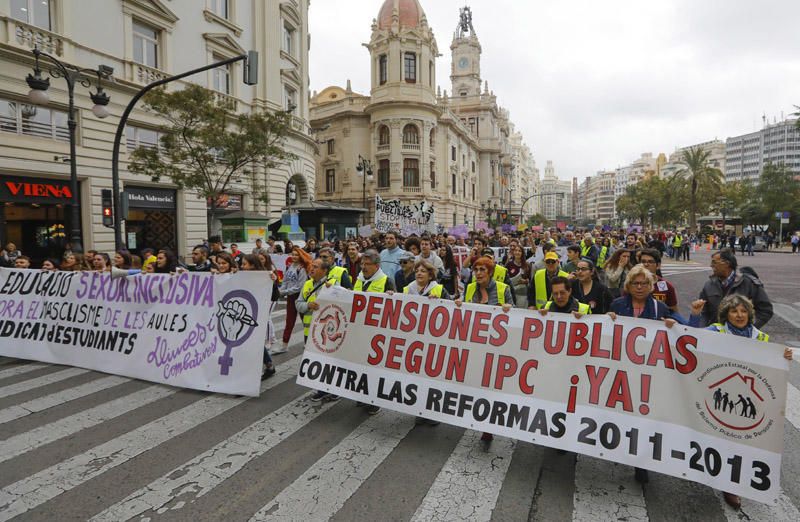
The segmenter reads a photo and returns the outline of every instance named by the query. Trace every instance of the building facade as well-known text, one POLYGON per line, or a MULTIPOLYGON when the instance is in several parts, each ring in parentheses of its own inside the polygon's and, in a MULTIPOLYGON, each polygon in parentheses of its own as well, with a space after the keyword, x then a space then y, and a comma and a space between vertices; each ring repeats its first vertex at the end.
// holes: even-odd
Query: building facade
POLYGON ((555 168, 551 160, 547 160, 543 176, 539 185, 542 196, 540 198, 541 212, 544 217, 552 221, 562 218, 571 218, 573 214, 572 182, 567 180, 560 180, 555 172, 555 168))
MULTIPOLYGON (((14 187, 23 182, 52 188, 38 199, 17 197, 12 191, 1 191, 0 241, 10 241, 38 257, 57 257, 68 239, 70 202, 63 188, 69 181, 66 83, 63 79, 51 78, 48 106, 34 106, 28 101, 25 77, 32 71, 34 46, 68 64, 91 69, 101 64, 113 67, 113 82, 103 85, 111 100, 105 120, 94 115, 88 89, 76 85, 77 156, 83 248, 110 252, 114 247, 113 230, 101 225, 101 189, 110 189, 111 152, 118 119, 131 98, 147 83, 254 50, 259 52, 259 83, 251 87, 242 82, 242 62, 192 76, 187 80, 216 91, 219 98, 239 112, 293 110, 293 129, 285 145, 297 158, 285 165, 255 173, 270 194, 269 203, 256 202, 247 180, 236 182, 224 199, 228 211, 255 211, 272 221, 280 218, 290 183, 296 187, 295 200, 306 200, 314 194, 315 145, 308 128, 308 0, 265 2, 258 0, 123 0, 112 2, 93 0, 1 0, 0 7, 0 174, 4 186, 14 187)), ((183 256, 207 236, 207 202, 165 180, 155 184, 148 176, 134 175, 127 170, 128 153, 138 146, 158 147, 160 121, 140 105, 131 113, 120 158, 121 181, 130 209, 124 236, 128 248, 136 253, 143 247, 170 247, 183 256)), ((177 81, 170 89, 181 88, 177 81)))
MULTIPOLYGON (((529 190, 535 179, 535 163, 529 148, 515 134, 507 111, 499 106, 496 97, 481 78, 480 67, 481 46, 473 26, 470 9, 463 8, 451 46, 451 95, 437 87, 435 60, 439 55, 438 43, 418 0, 385 0, 373 22, 370 41, 366 46, 370 53, 371 87, 369 96, 353 92, 348 81, 347 87, 329 86, 311 98, 311 123, 320 146, 317 161, 316 201, 333 202, 369 209, 364 216, 365 225, 374 222, 374 196, 414 203, 424 200, 434 203, 436 224, 447 226, 466 223, 474 226, 479 221, 498 217, 504 211, 513 216, 514 204, 520 206, 522 190, 529 190), (363 159, 371 165, 372 177, 357 169, 363 159)), ((528 215, 532 207, 525 206, 528 215)))
POLYGON ((596 225, 609 225, 615 223, 615 207, 616 195, 615 191, 616 185, 615 180, 617 171, 599 171, 596 175, 587 177, 579 186, 576 199, 576 219, 580 222, 584 222, 596 225))
POLYGON ((766 163, 783 164, 796 174, 800 175, 800 131, 796 125, 797 120, 788 120, 765 125, 761 130, 727 139, 725 145, 726 167, 726 181, 747 181, 756 182, 759 178, 766 163))

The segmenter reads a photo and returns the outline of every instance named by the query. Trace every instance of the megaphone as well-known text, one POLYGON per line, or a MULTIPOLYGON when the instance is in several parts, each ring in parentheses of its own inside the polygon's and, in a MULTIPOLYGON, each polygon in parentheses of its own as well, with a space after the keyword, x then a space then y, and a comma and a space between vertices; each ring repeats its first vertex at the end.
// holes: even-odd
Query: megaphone
POLYGON ((129 277, 127 276, 131 275, 135 275, 143 272, 139 269, 122 269, 115 267, 111 267, 111 277, 112 279, 129 277))

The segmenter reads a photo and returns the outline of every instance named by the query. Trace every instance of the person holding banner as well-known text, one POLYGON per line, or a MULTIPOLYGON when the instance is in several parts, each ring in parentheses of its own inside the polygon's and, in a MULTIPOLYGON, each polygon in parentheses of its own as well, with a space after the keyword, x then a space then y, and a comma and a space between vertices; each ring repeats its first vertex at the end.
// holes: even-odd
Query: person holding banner
POLYGON ((418 260, 413 266, 414 268, 415 280, 409 284, 403 289, 403 293, 409 295, 416 295, 433 298, 450 299, 451 296, 442 284, 438 283, 436 277, 437 271, 433 265, 426 260, 418 260))
MULTIPOLYGON (((678 321, 672 317, 669 308, 662 302, 655 299, 652 294, 657 277, 641 264, 638 264, 631 269, 626 278, 624 287, 625 295, 614 300, 611 305, 611 309, 608 313, 612 320, 616 320, 617 315, 642 319, 663 320, 669 329, 678 321)), ((649 482, 648 470, 640 468, 635 468, 635 479, 642 484, 649 482)))
MULTIPOLYGON (((718 322, 707 326, 706 329, 720 333, 735 335, 763 342, 769 342, 769 336, 754 325, 755 317, 755 308, 751 300, 745 296, 737 294, 730 294, 722 299, 719 306, 718 317, 718 322)), ((691 302, 691 312, 689 326, 697 327, 701 326, 703 310, 706 304, 705 300, 699 299, 691 302)), ((723 497, 726 503, 736 510, 741 509, 741 500, 739 496, 728 492, 723 492, 723 497)), ((794 357, 791 348, 785 347, 784 352, 784 358, 791 361, 794 357)))
MULTIPOLYGON (((488 256, 482 256, 473 263, 472 270, 475 280, 467 286, 463 302, 493 306, 501 306, 506 313, 512 308, 513 298, 511 287, 502 282, 492 279, 490 275, 494 272, 495 264, 492 258, 488 256)), ((484 432, 480 440, 488 445, 493 439, 493 434, 484 432)), ((454 302, 459 308, 462 304, 462 300, 458 299, 454 302)))
POLYGON ((335 265, 335 253, 333 249, 329 247, 324 247, 319 250, 318 257, 322 260, 329 279, 335 279, 338 285, 348 289, 352 289, 353 285, 349 275, 345 268, 335 265))
MULTIPOLYGON (((385 274, 381 268, 381 256, 375 249, 369 249, 362 254, 362 271, 359 275, 354 288, 355 291, 378 293, 393 293, 396 289, 393 280, 385 274)), ((368 405, 359 402, 356 406, 364 406, 367 413, 371 415, 379 413, 380 407, 376 405, 368 405)))
POLYGON ((539 310, 540 314, 545 315, 550 311, 561 313, 571 313, 578 319, 585 315, 591 314, 592 312, 589 305, 581 302, 574 298, 572 290, 573 286, 569 279, 562 277, 556 277, 551 281, 552 295, 552 300, 548 301, 543 308, 539 310))
POLYGON ((568 278, 569 274, 563 271, 559 267, 559 255, 551 251, 546 253, 544 258, 545 268, 536 271, 530 285, 528 286, 527 299, 529 309, 542 309, 551 297, 551 281, 556 277, 561 277, 568 278))

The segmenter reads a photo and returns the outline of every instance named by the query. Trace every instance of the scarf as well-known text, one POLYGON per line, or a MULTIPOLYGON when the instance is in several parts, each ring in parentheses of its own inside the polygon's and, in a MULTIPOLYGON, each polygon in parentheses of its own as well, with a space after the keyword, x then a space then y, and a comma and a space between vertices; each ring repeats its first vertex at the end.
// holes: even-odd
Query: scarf
POLYGON ((427 286, 420 292, 418 284, 415 281, 407 286, 409 295, 418 295, 427 296, 430 292, 438 283, 434 281, 429 282, 427 286))
POLYGON ((753 328, 752 324, 748 324, 745 328, 741 329, 736 327, 729 322, 726 321, 726 327, 728 331, 732 334, 743 337, 748 338, 753 338, 753 328))
POLYGON ((386 276, 386 275, 381 268, 377 268, 379 269, 368 279, 363 276, 363 271, 358 274, 358 280, 362 282, 362 290, 367 291, 371 283, 372 282, 386 276))

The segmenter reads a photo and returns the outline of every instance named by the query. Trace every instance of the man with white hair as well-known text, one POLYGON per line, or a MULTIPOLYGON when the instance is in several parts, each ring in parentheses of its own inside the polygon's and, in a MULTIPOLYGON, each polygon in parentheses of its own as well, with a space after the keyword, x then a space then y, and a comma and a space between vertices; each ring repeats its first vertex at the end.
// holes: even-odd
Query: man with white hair
POLYGON ((584 238, 581 244, 582 249, 581 253, 581 257, 589 260, 596 265, 599 253, 598 247, 594 244, 594 240, 592 234, 588 232, 584 234, 584 238))

